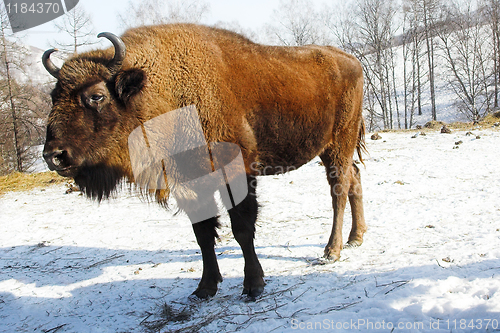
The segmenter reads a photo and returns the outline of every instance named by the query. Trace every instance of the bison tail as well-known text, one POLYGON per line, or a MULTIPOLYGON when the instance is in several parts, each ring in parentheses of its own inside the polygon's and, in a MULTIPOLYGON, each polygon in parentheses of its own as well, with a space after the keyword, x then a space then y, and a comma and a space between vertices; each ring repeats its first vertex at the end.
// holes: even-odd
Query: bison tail
POLYGON ((363 117, 361 120, 359 131, 357 144, 356 148, 359 159, 362 164, 365 165, 364 162, 363 158, 362 153, 368 153, 365 140, 365 128, 366 130, 364 119, 363 117))

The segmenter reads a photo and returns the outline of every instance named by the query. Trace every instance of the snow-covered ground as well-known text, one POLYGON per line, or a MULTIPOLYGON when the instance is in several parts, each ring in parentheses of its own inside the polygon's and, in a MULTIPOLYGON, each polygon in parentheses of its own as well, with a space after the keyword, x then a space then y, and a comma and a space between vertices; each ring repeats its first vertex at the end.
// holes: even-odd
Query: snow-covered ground
MULTIPOLYGON (((361 332, 500 332, 500 132, 477 128, 470 137, 463 131, 446 134, 435 132, 413 138, 410 132, 381 133, 382 141, 368 141, 369 155, 362 171, 366 220, 369 227, 362 247, 343 250, 341 261, 326 265, 312 265, 321 254, 330 232, 332 217, 331 200, 323 167, 315 160, 298 170, 282 176, 260 178, 258 195, 261 205, 256 240, 256 248, 266 274, 267 285, 263 296, 254 303, 242 299, 243 260, 240 249, 231 236, 227 214, 223 215, 217 252, 224 280, 217 295, 208 301, 192 301, 187 296, 196 288, 202 269, 201 256, 187 217, 141 201, 134 193, 124 189, 114 200, 97 205, 76 193, 64 194, 65 186, 59 186, 22 193, 8 193, 0 198, 0 332, 139 332, 164 325, 160 332, 293 332, 303 330, 361 332)), ((347 211, 344 232, 345 239, 349 231, 350 219, 347 211)))

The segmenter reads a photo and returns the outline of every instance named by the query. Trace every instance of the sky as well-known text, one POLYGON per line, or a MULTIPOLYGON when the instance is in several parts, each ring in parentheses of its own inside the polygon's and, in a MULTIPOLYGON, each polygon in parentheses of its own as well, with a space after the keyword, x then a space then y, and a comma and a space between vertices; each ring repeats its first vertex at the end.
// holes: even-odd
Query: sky
MULTIPOLYGON (((232 22, 237 21, 242 27, 247 29, 258 30, 266 23, 271 22, 273 10, 279 8, 280 0, 253 0, 249 1, 223 0, 206 0, 210 5, 210 13, 202 23, 207 24, 214 24, 220 21, 232 22)), ((96 33, 107 31, 119 34, 123 33, 123 29, 118 21, 117 14, 123 11, 128 5, 129 1, 125 0, 80 0, 80 4, 84 7, 85 11, 91 15, 96 33)), ((58 40, 65 37, 64 34, 58 33, 52 21, 43 25, 18 33, 25 43, 43 49, 49 48, 51 41, 58 40)), ((310 0, 319 8, 324 3, 330 2, 333 0, 310 0)), ((138 4, 141 0, 132 0, 138 4)))

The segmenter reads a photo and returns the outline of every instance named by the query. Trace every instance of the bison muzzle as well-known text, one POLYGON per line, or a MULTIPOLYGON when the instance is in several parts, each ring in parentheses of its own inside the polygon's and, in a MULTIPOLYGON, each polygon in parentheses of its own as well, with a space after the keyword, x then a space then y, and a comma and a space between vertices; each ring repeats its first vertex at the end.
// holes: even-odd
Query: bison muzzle
MULTIPOLYGON (((224 204, 229 213, 233 233, 242 250, 245 262, 244 271, 243 293, 253 298, 261 294, 265 285, 264 274, 255 252, 254 239, 258 207, 256 192, 257 176, 278 173, 298 168, 318 155, 322 160, 331 189, 333 212, 333 228, 323 256, 332 261, 338 260, 343 247, 342 226, 346 203, 350 201, 353 222, 348 242, 351 246, 361 245, 366 228, 364 220, 360 175, 352 156, 364 148, 364 127, 362 115, 363 79, 361 64, 355 58, 334 47, 322 46, 283 47, 259 45, 235 33, 220 29, 190 24, 174 24, 134 28, 128 31, 120 38, 110 33, 98 34, 113 43, 112 49, 96 50, 73 56, 59 68, 52 63, 50 56, 55 50, 47 50, 43 56, 43 63, 48 72, 57 79, 52 95, 53 107, 48 119, 44 157, 50 169, 66 177, 72 177, 88 197, 99 200, 109 197, 123 178, 136 184, 127 140, 133 131, 144 127, 147 122, 175 110, 190 106, 195 106, 204 139, 208 143, 228 143, 239 148, 242 157, 243 183, 248 189, 246 197, 233 206, 224 204)), ((180 209, 192 220, 195 235, 202 252, 203 272, 199 285, 193 294, 201 298, 213 296, 222 280, 214 248, 218 228, 217 207, 213 194, 205 195, 202 201, 179 190, 175 179, 168 179, 169 186, 165 188, 149 188, 144 191, 154 196, 159 203, 165 204, 171 193, 180 209), (215 213, 202 221, 193 221, 201 209, 215 213)), ((168 136, 169 125, 158 131, 168 136)))

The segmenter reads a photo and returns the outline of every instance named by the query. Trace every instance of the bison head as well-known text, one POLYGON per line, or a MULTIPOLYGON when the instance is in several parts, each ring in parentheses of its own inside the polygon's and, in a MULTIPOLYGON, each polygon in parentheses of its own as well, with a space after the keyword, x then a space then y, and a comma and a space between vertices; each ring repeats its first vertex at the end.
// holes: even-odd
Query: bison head
POLYGON ((146 74, 140 69, 134 68, 124 69, 124 62, 127 48, 121 39, 110 33, 101 33, 97 37, 105 37, 114 44, 114 57, 111 49, 104 51, 94 51, 74 57, 66 61, 62 68, 57 68, 50 59, 50 54, 57 50, 52 49, 45 52, 43 56, 43 63, 48 72, 58 80, 51 94, 53 106, 48 120, 46 141, 43 154, 50 170, 54 170, 63 176, 74 178, 76 182, 89 196, 99 200, 109 195, 122 177, 129 176, 128 166, 127 136, 134 128, 140 125, 137 108, 133 107, 135 98, 146 85, 146 74))

